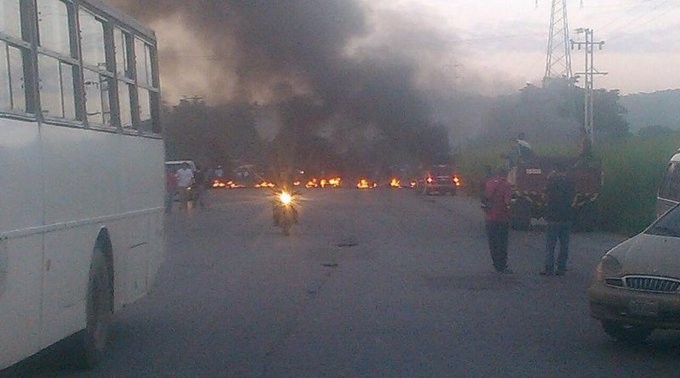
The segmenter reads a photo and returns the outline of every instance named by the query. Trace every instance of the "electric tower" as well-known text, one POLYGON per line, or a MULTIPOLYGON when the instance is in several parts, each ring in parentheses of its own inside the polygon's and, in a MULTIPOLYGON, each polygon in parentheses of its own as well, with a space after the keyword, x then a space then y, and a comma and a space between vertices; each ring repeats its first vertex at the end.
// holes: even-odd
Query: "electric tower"
POLYGON ((548 79, 559 78, 572 79, 571 58, 569 44, 570 41, 567 14, 567 0, 552 0, 551 14, 545 73, 543 78, 544 84, 548 79))

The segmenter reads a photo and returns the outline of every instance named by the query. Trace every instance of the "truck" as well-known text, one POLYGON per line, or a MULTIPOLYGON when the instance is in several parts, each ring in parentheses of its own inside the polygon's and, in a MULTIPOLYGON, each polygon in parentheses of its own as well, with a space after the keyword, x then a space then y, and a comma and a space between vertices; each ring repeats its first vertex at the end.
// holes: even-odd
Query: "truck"
POLYGON ((596 202, 599 196, 602 183, 602 176, 601 163, 594 159, 547 156, 535 156, 531 159, 519 161, 509 172, 508 180, 513 187, 512 202, 510 206, 510 223, 512 228, 518 230, 528 230, 532 219, 539 219, 544 217, 546 209, 546 199, 545 190, 549 176, 557 164, 561 164, 567 168, 567 176, 574 182, 576 194, 572 204, 574 211, 574 225, 577 230, 586 231, 592 231, 598 222, 596 202))

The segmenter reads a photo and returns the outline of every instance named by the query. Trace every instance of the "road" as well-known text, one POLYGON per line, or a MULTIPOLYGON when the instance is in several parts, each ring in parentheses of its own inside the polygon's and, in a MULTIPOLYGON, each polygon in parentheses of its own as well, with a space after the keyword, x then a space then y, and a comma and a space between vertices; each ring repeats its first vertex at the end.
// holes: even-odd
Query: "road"
POLYGON ((112 377, 162 376, 331 377, 366 376, 396 377, 501 376, 526 377, 606 376, 677 376, 679 369, 680 333, 656 331, 646 345, 632 346, 613 341, 602 332, 598 323, 589 317, 585 292, 599 257, 624 238, 606 233, 573 234, 569 270, 563 278, 538 276, 543 257, 544 232, 538 224, 529 232, 511 232, 509 262, 514 274, 502 275, 493 272, 486 244, 481 210, 476 199, 460 196, 453 197, 419 196, 408 190, 366 190, 339 189, 305 191, 299 200, 300 220, 288 238, 271 225, 271 206, 264 192, 254 190, 210 191, 210 209, 175 212, 167 218, 168 243, 167 258, 152 293, 116 315, 109 356, 97 370, 85 374, 41 362, 27 370, 39 375, 112 377))

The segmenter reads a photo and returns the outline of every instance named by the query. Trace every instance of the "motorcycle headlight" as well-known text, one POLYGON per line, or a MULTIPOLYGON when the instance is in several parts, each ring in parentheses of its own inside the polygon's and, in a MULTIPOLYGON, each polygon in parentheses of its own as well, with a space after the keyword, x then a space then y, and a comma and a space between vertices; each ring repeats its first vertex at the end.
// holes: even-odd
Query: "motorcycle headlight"
POLYGON ((608 254, 606 254, 600 261, 596 269, 596 279, 599 281, 604 281, 604 279, 608 277, 616 276, 621 273, 622 267, 618 260, 614 257, 608 254))
POLYGON ((279 195, 279 198, 282 203, 282 204, 286 205, 290 204, 292 200, 292 196, 288 193, 286 192, 284 192, 279 195))

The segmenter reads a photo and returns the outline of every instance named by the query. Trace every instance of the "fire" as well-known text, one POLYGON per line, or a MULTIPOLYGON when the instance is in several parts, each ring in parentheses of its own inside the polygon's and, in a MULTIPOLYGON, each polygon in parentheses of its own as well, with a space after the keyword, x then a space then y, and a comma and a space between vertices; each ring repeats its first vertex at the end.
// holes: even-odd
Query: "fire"
POLYGON ((306 188, 322 188, 331 187, 336 188, 340 186, 342 179, 339 177, 334 177, 332 178, 320 178, 322 179, 314 178, 310 179, 305 185, 306 188))
POLYGON ((360 189, 368 189, 377 187, 377 184, 375 183, 371 183, 366 179, 360 179, 356 186, 360 189))
POLYGON ((255 184, 255 188, 274 188, 275 186, 273 183, 265 181, 262 182, 257 184, 255 184))
POLYGON ((390 187, 395 188, 400 188, 401 186, 400 180, 396 178, 392 178, 390 183, 390 187))

